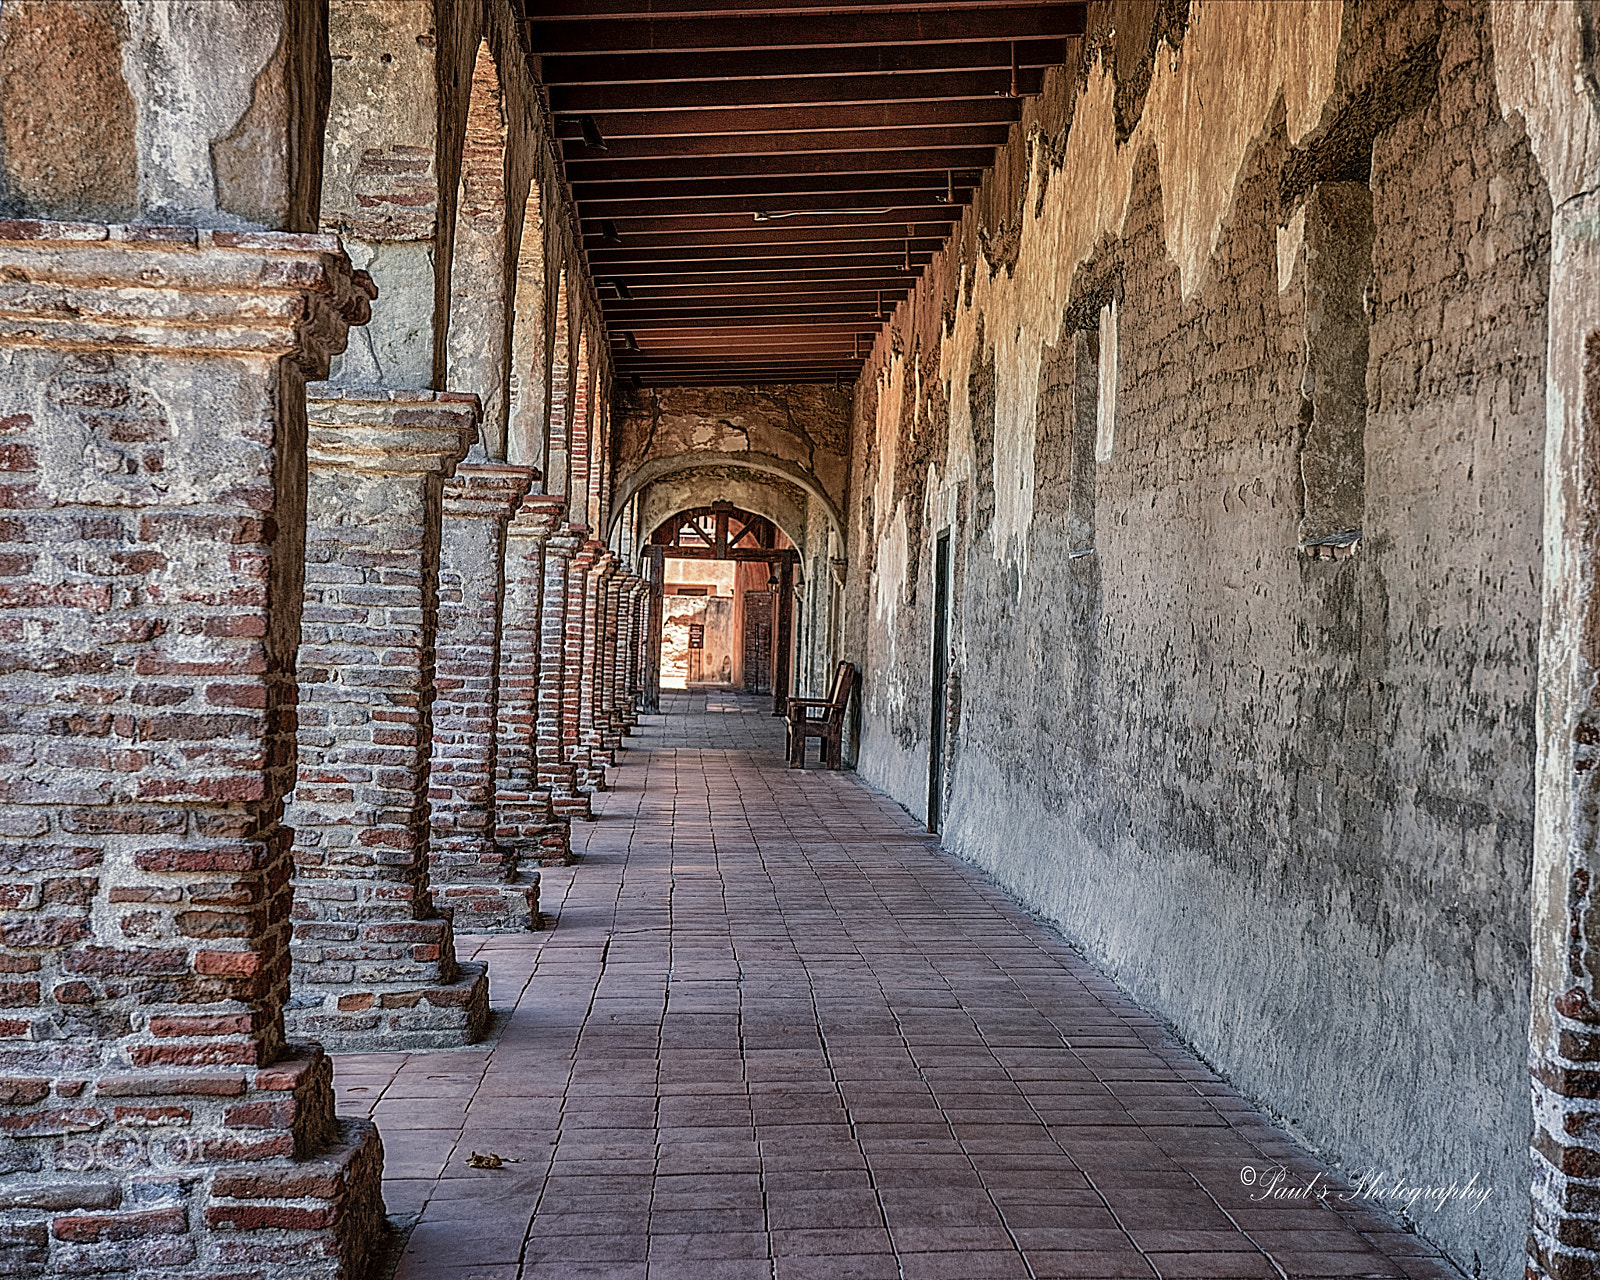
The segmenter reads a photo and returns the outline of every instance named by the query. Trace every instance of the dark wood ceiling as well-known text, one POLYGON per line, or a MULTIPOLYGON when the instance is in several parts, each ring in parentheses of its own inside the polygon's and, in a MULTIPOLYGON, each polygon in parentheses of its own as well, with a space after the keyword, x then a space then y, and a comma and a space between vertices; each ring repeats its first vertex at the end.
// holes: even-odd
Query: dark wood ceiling
POLYGON ((1021 96, 1039 92, 1044 67, 1064 62, 1067 41, 1084 31, 1084 3, 911 3, 895 0, 840 5, 797 0, 720 3, 716 0, 523 0, 533 69, 546 86, 619 374, 652 385, 853 380, 881 324, 950 234, 1021 110, 1021 96))

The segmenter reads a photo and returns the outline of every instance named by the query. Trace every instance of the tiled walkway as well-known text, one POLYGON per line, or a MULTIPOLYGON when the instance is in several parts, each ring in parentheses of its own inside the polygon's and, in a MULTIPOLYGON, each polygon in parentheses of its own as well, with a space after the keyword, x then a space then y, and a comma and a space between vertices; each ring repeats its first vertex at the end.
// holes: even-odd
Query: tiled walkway
POLYGON ((729 695, 674 694, 631 742, 592 823, 573 827, 582 862, 546 876, 545 905, 556 925, 541 934, 465 941, 491 964, 493 1006, 513 1011, 491 1050, 340 1058, 337 1072, 344 1109, 375 1116, 384 1135, 389 1212, 415 1225, 397 1271, 401 1280, 564 1280, 595 1275, 613 1280, 982 1280, 987 1277, 1455 1276, 1419 1241, 1358 1204, 1287 1201, 1262 1194, 1276 1166, 1298 1187, 1319 1169, 1059 940, 968 867, 938 852, 899 808, 843 773, 786 770, 770 705, 729 695), (507 1159, 498 1170, 468 1167, 473 1151, 507 1159))

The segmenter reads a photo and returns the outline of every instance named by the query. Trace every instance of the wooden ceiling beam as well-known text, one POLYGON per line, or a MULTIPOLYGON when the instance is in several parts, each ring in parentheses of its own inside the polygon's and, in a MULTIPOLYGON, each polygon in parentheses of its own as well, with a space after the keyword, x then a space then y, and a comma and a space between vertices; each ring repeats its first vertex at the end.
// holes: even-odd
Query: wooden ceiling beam
POLYGON ((776 286, 801 283, 810 285, 814 289, 833 283, 849 289, 874 288, 906 288, 915 275, 899 271, 852 266, 841 268, 804 267, 790 270, 752 270, 735 273, 684 272, 660 277, 652 282, 684 289, 700 290, 704 286, 740 285, 757 287, 755 291, 770 290, 776 286))
POLYGON ((785 153, 773 156, 707 157, 644 160, 614 159, 574 161, 568 164, 568 179, 574 184, 609 182, 637 183, 670 180, 708 180, 749 176, 796 176, 827 174, 943 171, 958 174, 963 185, 970 188, 983 170, 993 163, 993 149, 980 147, 939 150, 886 151, 875 150, 840 153, 785 153))
MULTIPOLYGON (((950 206, 934 200, 940 193, 931 188, 920 190, 901 189, 861 192, 841 191, 798 194, 742 193, 699 199, 683 196, 651 200, 590 198, 581 209, 582 216, 613 219, 676 218, 743 216, 751 225, 790 220, 772 215, 809 215, 818 211, 888 209, 888 224, 949 218, 950 206)), ((964 204, 964 193, 957 189, 958 204, 964 204)))
POLYGON ((904 45, 1060 38, 1083 34, 1087 23, 1084 4, 1037 4, 1005 8, 919 9, 884 12, 866 10, 853 13, 753 14, 743 10, 723 11, 714 15, 620 20, 597 17, 581 22, 531 22, 527 47, 540 58, 585 54, 657 53, 668 50, 703 51, 750 49, 786 49, 793 51, 879 45, 904 45))
POLYGON ((832 76, 876 76, 918 72, 987 69, 1008 71, 1014 65, 1037 69, 1063 63, 1066 41, 1058 38, 1045 40, 991 41, 929 45, 899 45, 816 49, 780 51, 697 52, 691 55, 664 53, 543 58, 542 78, 549 87, 576 85, 619 85, 832 76))
MULTIPOLYGON (((1008 96, 918 101, 884 101, 781 107, 764 105, 652 112, 627 110, 617 106, 604 106, 592 111, 609 147, 610 139, 680 135, 771 134, 933 126, 1011 124, 1020 118, 1020 100, 1008 96)), ((567 127, 576 135, 579 127, 575 121, 567 127)))
MULTIPOLYGON (((608 240, 597 228, 585 225, 584 245, 593 262, 606 261, 628 253, 652 258, 657 250, 737 247, 757 245, 825 246, 871 242, 897 244, 903 241, 904 222, 879 221, 862 225, 817 227, 797 218, 758 224, 747 218, 733 227, 662 234, 631 228, 620 235, 620 244, 608 240)), ((948 216, 942 220, 916 219, 914 239, 940 244, 947 238, 955 220, 948 216)))
MULTIPOLYGON (((949 189, 949 177, 943 170, 910 170, 885 173, 837 173, 789 175, 755 175, 743 177, 667 180, 650 183, 573 181, 574 198, 588 206, 621 201, 640 204, 698 199, 739 198, 754 210, 762 206, 749 201, 779 202, 778 209, 805 207, 782 204, 792 196, 808 197, 845 195, 857 198, 844 207, 892 208, 896 199, 910 199, 932 205, 942 204, 949 189)), ((954 193, 958 200, 963 199, 975 188, 972 178, 958 173, 954 193)), ((825 200, 817 207, 830 208, 825 200)))
MULTIPOLYGON (((665 237, 749 231, 803 237, 810 231, 841 231, 870 236, 892 234, 895 228, 902 228, 907 220, 904 212, 898 209, 883 213, 871 207, 838 212, 810 211, 803 216, 757 222, 749 210, 695 215, 663 215, 655 210, 638 217, 613 219, 624 248, 634 235, 665 237)), ((964 205, 938 204, 919 208, 915 222, 931 230, 937 225, 949 228, 962 217, 964 205)), ((582 224, 586 242, 596 237, 604 241, 604 230, 600 217, 584 209, 582 224)))
MULTIPOLYGON (((1012 81, 1012 71, 1005 69, 893 75, 631 83, 624 85, 587 85, 553 86, 550 90, 551 107, 557 114, 595 114, 603 135, 607 130, 597 114, 607 111, 656 111, 723 110, 730 106, 772 108, 801 107, 822 103, 871 104, 903 100, 928 102, 1006 96, 1012 81)), ((1020 68, 1015 77, 1022 94, 1037 94, 1043 85, 1041 68, 1020 68)))
POLYGON ((764 284, 704 285, 685 290, 645 286, 648 292, 626 300, 615 298, 609 289, 602 289, 607 314, 637 312, 646 314, 665 309, 740 308, 753 305, 777 306, 815 304, 871 305, 881 298, 885 306, 908 295, 908 281, 903 275, 896 283, 880 287, 845 285, 836 290, 819 288, 803 282, 791 287, 764 284))
POLYGON ((563 139, 563 150, 568 166, 594 160, 617 162, 648 159, 715 158, 793 154, 805 156, 871 150, 901 152, 1000 146, 1009 138, 1009 124, 957 124, 879 129, 835 130, 772 134, 714 134, 608 138, 605 153, 588 149, 579 138, 563 139))
POLYGON ((618 313, 607 311, 606 318, 613 334, 626 330, 642 335, 655 331, 678 329, 700 325, 746 329, 771 329, 805 323, 828 324, 861 331, 879 325, 885 317, 875 312, 871 302, 844 308, 780 308, 683 312, 675 311, 646 315, 632 312, 618 313))
POLYGON ((943 241, 928 237, 914 236, 880 240, 799 244, 790 243, 693 246, 682 249, 624 249, 589 252, 591 267, 596 277, 619 278, 628 283, 637 274, 658 274, 662 271, 676 269, 682 264, 704 264, 689 268, 703 271, 746 270, 749 263, 783 262, 810 261, 817 265, 851 265, 851 260, 880 259, 886 267, 905 260, 908 248, 912 263, 929 261, 943 241))
POLYGON ((857 0, 853 3, 831 3, 827 0, 728 0, 700 0, 694 3, 647 0, 522 0, 525 21, 657 20, 666 18, 701 17, 718 14, 795 16, 802 13, 887 15, 899 11, 932 11, 1015 8, 1019 0, 857 0))

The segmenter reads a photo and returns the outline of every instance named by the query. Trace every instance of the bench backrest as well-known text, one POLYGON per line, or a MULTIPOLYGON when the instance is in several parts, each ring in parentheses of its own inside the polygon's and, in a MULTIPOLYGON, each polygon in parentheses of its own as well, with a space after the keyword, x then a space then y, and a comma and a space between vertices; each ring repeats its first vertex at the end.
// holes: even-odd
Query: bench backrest
POLYGON ((832 688, 829 695, 829 719, 843 714, 854 684, 856 668, 852 662, 841 661, 838 666, 832 688))

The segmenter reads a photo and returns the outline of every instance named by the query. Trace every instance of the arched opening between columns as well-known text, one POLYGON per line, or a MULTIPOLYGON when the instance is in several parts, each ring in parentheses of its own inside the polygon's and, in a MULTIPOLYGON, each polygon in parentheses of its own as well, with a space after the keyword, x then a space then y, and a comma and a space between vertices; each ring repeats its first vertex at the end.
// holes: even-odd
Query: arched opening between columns
POLYGON ((544 192, 538 180, 531 182, 524 206, 516 255, 510 347, 506 444, 506 460, 545 471, 550 402, 547 368, 550 360, 545 238, 544 192))
POLYGON ((486 40, 481 41, 472 74, 456 206, 455 231, 452 244, 446 346, 446 384, 450 389, 477 393, 483 408, 482 441, 490 458, 506 457, 509 248, 507 237, 506 122, 499 68, 486 40))
POLYGON ((571 406, 570 378, 572 365, 571 336, 571 302, 566 268, 562 265, 557 276, 555 313, 550 350, 545 486, 548 493, 568 494, 569 490, 571 448, 569 427, 571 406))

